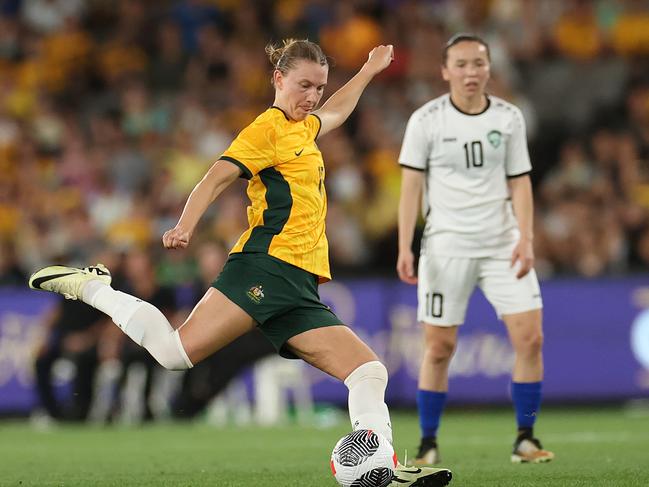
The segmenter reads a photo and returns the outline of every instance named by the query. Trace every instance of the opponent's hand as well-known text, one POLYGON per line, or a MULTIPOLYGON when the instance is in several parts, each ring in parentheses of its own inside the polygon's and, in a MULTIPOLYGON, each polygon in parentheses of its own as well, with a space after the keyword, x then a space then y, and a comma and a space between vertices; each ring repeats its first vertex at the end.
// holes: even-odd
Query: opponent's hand
POLYGON ((365 64, 365 68, 371 71, 373 75, 377 74, 387 68, 394 59, 394 52, 393 45, 379 45, 370 52, 368 56, 368 60, 365 64))
POLYGON ((191 239, 191 233, 177 226, 169 230, 164 233, 162 239, 164 247, 168 249, 182 249, 187 248, 191 239))
POLYGON ((404 251, 399 253, 398 258, 397 265, 396 269, 400 280, 408 284, 417 284, 418 280, 414 267, 414 255, 412 251, 404 251))
POLYGON ((535 259, 534 254, 532 241, 524 239, 520 239, 512 253, 511 264, 512 268, 517 262, 521 263, 516 276, 519 279, 525 276, 533 268, 535 259))

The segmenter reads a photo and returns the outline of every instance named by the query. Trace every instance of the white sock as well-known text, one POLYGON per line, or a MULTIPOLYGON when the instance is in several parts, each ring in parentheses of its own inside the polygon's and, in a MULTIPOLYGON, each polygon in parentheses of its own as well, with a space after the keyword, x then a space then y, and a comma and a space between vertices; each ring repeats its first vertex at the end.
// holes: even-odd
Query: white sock
POLYGON ((177 330, 174 330, 164 315, 154 306, 131 295, 115 290, 108 285, 98 280, 91 280, 84 286, 82 294, 83 301, 110 316, 116 325, 135 342, 148 350, 151 354, 163 367, 173 370, 183 370, 194 367, 183 347, 177 330))
POLYGON ((389 412, 384 400, 384 396, 388 380, 387 368, 377 360, 363 364, 356 369, 343 381, 349 390, 349 414, 353 430, 364 429, 370 429, 383 435, 392 444, 392 430, 389 412))

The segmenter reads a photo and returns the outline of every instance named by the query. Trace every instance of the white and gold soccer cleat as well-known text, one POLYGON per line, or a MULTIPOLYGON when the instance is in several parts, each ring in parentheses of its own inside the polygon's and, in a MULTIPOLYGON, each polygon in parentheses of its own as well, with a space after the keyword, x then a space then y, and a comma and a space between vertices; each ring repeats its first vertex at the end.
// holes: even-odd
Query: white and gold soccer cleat
POLYGON ((394 475, 392 481, 388 487, 442 487, 448 485, 452 479, 452 474, 450 470, 445 468, 437 468, 422 466, 418 467, 412 466, 406 466, 398 463, 394 471, 394 475))
POLYGON ((416 458, 411 462, 416 466, 435 465, 441 462, 439 451, 436 439, 428 438, 422 438, 416 458))
POLYGON ((544 463, 549 462, 554 459, 554 453, 550 451, 544 450, 539 440, 535 438, 520 438, 515 443, 511 457, 511 463, 544 463))
POLYGON ((112 277, 109 270, 102 264, 80 268, 56 265, 43 268, 32 274, 29 280, 29 287, 33 289, 53 292, 61 294, 67 299, 77 300, 81 298, 83 287, 88 281, 95 280, 100 280, 106 284, 110 285, 112 277))

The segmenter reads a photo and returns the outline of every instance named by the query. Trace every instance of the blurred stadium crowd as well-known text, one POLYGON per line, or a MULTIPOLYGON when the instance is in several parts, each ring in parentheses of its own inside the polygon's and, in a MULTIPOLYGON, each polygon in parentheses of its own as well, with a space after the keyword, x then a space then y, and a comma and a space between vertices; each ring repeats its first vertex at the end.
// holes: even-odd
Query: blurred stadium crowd
POLYGON ((439 70, 442 44, 457 30, 478 33, 490 43, 493 63, 489 92, 520 105, 527 119, 536 193, 536 237, 537 269, 542 277, 566 273, 593 276, 645 269, 649 263, 649 14, 646 1, 451 0, 179 0, 2 0, 0 30, 0 284, 24 285, 24 275, 39 266, 55 262, 92 263, 99 259, 128 272, 128 254, 149 253, 160 285, 187 287, 199 278, 198 254, 202 242, 213 240, 228 248, 246 227, 244 181, 227 191, 209 211, 193 248, 186 252, 161 252, 160 235, 174 224, 191 189, 238 132, 272 102, 269 65, 262 48, 269 42, 296 35, 320 42, 333 63, 327 93, 331 94, 363 64, 369 50, 378 43, 395 44, 396 61, 367 91, 349 123, 320 141, 327 167, 331 256, 335 274, 392 274, 396 257, 396 228, 400 173, 397 158, 406 122, 412 110, 447 90, 439 70))

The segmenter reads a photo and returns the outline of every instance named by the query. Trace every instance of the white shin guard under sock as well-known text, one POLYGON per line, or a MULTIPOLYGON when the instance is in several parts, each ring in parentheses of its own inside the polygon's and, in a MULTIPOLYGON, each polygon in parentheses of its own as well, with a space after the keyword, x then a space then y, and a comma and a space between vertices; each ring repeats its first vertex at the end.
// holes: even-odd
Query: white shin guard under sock
POLYGON ((387 386, 388 378, 387 368, 378 360, 363 364, 356 369, 343 381, 349 390, 349 414, 353 430, 364 429, 371 429, 383 435, 392 443, 392 430, 388 408, 384 400, 385 390, 387 386))
POLYGON ((174 330, 164 315, 154 306, 131 295, 115 290, 107 284, 97 280, 91 280, 84 286, 82 298, 84 302, 109 315, 117 326, 134 341, 148 350, 151 354, 163 367, 173 370, 183 370, 194 367, 183 347, 177 330, 174 330))

